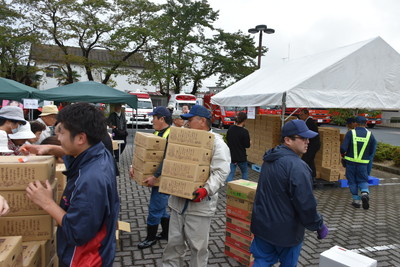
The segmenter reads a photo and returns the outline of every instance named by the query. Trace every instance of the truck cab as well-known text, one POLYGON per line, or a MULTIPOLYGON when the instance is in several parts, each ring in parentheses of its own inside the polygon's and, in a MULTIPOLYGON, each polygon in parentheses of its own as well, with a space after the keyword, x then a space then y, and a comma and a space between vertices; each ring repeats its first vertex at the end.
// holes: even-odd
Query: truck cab
POLYGON ((195 96, 191 94, 179 93, 181 94, 172 94, 170 97, 168 104, 169 107, 171 104, 174 108, 174 110, 182 110, 182 106, 184 105, 188 105, 191 110, 192 105, 196 105, 196 100, 197 100, 196 96, 195 96))
POLYGON ((138 126, 151 127, 152 127, 153 117, 149 115, 148 114, 153 111, 153 107, 151 99, 148 93, 146 93, 137 91, 135 92, 129 92, 129 94, 134 95, 136 95, 138 99, 138 107, 137 111, 133 109, 128 105, 125 106, 125 114, 127 122, 128 127, 131 126, 133 127, 137 123, 138 126))

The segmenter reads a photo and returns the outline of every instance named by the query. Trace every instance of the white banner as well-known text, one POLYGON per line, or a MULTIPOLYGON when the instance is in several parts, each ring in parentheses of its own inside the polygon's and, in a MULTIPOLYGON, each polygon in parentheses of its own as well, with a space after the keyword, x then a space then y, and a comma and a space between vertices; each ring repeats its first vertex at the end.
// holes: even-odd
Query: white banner
POLYGON ((255 111, 256 113, 256 107, 252 106, 254 107, 247 107, 247 118, 250 119, 255 119, 255 114, 256 116, 255 111))
POLYGON ((23 105, 25 109, 38 109, 39 105, 38 104, 38 99, 23 99, 23 105))
POLYGON ((52 105, 54 105, 54 101, 50 101, 44 100, 43 102, 43 106, 52 105))

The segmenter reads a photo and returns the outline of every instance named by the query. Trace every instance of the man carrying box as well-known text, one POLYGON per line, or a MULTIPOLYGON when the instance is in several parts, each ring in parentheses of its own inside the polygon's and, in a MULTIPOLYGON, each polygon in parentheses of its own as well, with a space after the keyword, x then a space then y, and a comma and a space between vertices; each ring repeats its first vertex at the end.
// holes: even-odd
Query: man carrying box
POLYGON ((54 201, 51 186, 47 180, 45 187, 38 181, 30 183, 26 189, 28 197, 52 216, 58 224, 57 235, 57 252, 59 260, 59 266, 112 266, 114 260, 116 248, 116 232, 119 209, 119 199, 117 190, 115 164, 112 155, 105 147, 101 141, 106 131, 106 120, 101 111, 94 106, 86 103, 78 103, 65 107, 58 115, 58 137, 62 147, 47 145, 40 152, 37 146, 28 145, 23 149, 34 153, 66 155, 63 159, 66 166, 67 184, 63 194, 60 206, 54 201))
MULTIPOLYGON (((195 199, 191 200, 171 195, 168 204, 171 209, 171 213, 168 243, 163 254, 163 266, 183 266, 183 261, 188 244, 191 251, 190 266, 194 267, 207 266, 208 258, 208 244, 211 218, 215 215, 218 197, 218 191, 223 185, 230 171, 230 162, 231 162, 229 149, 220 135, 214 134, 215 138, 212 157, 210 167, 210 175, 204 187, 197 189, 193 194, 195 199)), ((211 114, 205 107, 198 105, 194 105, 189 113, 181 115, 184 120, 188 120, 189 128, 206 131, 211 131, 211 114)))
MULTIPOLYGON (((144 249, 153 246, 157 241, 157 239, 168 239, 169 215, 166 209, 168 204, 168 199, 169 195, 165 194, 159 192, 159 187, 154 185, 161 175, 162 163, 161 163, 154 175, 147 178, 143 181, 151 188, 152 186, 147 221, 147 235, 146 239, 138 244, 138 249, 144 249), (161 235, 157 235, 158 226, 161 222, 162 230, 161 235)), ((153 116, 153 127, 156 131, 153 133, 156 135, 167 139, 170 131, 170 127, 172 120, 170 111, 164 107, 158 107, 152 112, 148 114, 153 116)), ((133 168, 130 173, 133 177, 133 168)))
POLYGON ((312 191, 312 171, 302 159, 301 155, 307 151, 309 139, 315 137, 317 133, 309 130, 303 120, 293 120, 286 123, 282 129, 282 144, 266 152, 260 175, 253 207, 251 227, 254 238, 250 250, 254 257, 254 267, 271 266, 280 261, 282 267, 296 266, 303 242, 305 229, 318 232, 318 240, 327 237, 328 229, 323 222, 323 217, 316 211, 317 203, 312 191))

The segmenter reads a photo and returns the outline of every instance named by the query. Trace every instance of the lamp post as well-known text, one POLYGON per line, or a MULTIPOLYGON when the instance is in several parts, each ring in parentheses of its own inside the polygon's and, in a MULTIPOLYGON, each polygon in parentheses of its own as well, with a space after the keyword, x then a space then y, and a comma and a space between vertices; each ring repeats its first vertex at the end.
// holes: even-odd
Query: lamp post
POLYGON ((266 27, 268 26, 266 25, 258 25, 254 28, 252 28, 248 30, 249 33, 254 34, 258 33, 259 31, 259 38, 258 57, 258 67, 260 70, 261 65, 261 61, 262 35, 263 32, 267 34, 272 34, 276 31, 274 29, 266 27))

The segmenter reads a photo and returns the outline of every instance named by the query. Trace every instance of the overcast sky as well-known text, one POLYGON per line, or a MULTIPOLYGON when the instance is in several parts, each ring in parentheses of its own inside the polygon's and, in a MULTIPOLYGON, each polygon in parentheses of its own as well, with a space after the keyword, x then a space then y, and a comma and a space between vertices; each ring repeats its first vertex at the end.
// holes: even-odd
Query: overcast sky
MULTIPOLYGON (((275 34, 263 34, 263 45, 270 49, 266 57, 262 58, 262 65, 267 64, 267 60, 276 61, 283 60, 289 56, 291 59, 313 54, 373 38, 379 36, 400 53, 400 0, 277 0, 207 0, 214 10, 219 10, 219 18, 215 24, 215 26, 230 32, 240 30, 247 33, 248 29, 260 24, 265 24, 270 28, 275 29, 275 34)), ((166 1, 160 0, 153 0, 153 2, 161 3, 166 1)), ((255 40, 258 45, 258 35, 254 35, 255 40)))

